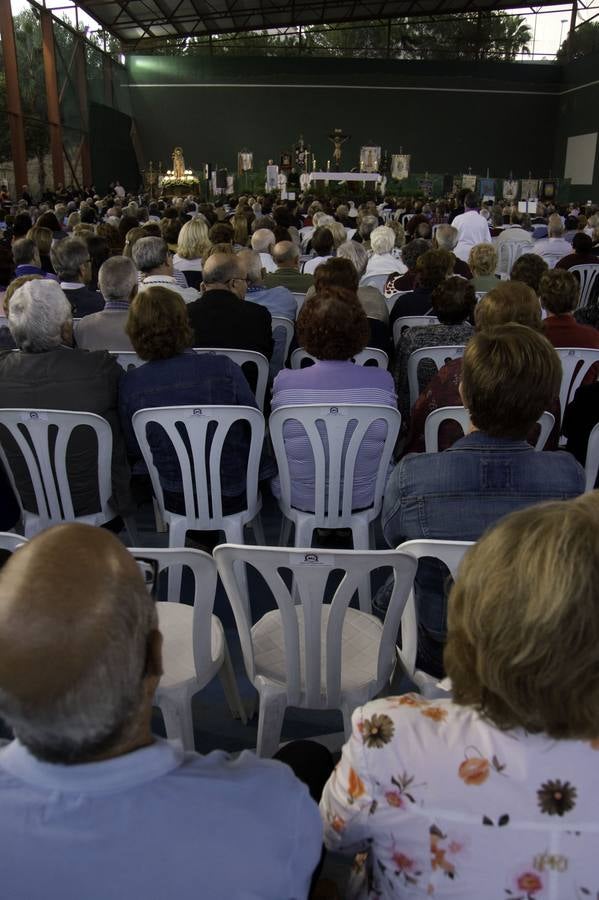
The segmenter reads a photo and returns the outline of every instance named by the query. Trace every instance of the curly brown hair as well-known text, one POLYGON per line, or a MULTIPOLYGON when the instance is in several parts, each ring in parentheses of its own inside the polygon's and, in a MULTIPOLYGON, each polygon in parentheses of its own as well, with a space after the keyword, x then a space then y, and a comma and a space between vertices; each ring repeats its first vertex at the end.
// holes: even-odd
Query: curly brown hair
POLYGON ((340 257, 335 257, 316 267, 314 274, 314 285, 317 292, 321 292, 329 287, 345 289, 354 293, 357 292, 359 281, 358 274, 352 262, 348 259, 340 257))
POLYGON ((437 317, 442 324, 447 325, 459 324, 468 321, 472 321, 474 310, 476 306, 476 294, 471 282, 458 276, 451 276, 440 283, 433 291, 431 298, 432 307, 437 317))
POLYGON ((445 250, 429 250, 418 257, 416 264, 416 269, 418 284, 423 288, 432 290, 446 278, 453 274, 453 269, 455 258, 453 254, 445 250))
POLYGON ((550 313, 557 315, 561 315, 572 312, 576 308, 579 297, 579 283, 572 272, 558 268, 545 272, 540 279, 539 292, 542 306, 550 313))
POLYGON ((510 280, 523 282, 533 289, 538 296, 539 291, 539 285, 541 277, 548 271, 548 266, 544 259, 539 255, 534 253, 527 253, 522 255, 514 262, 510 275, 510 280))
POLYGON ((320 360, 349 360, 367 345, 369 330, 367 318, 355 292, 341 287, 329 286, 305 300, 297 321, 297 335, 300 346, 313 356, 320 360))
POLYGON ((139 292, 131 303, 126 328, 126 332, 130 339, 134 349, 140 358, 147 361, 171 358, 193 345, 193 332, 190 326, 186 306, 179 294, 163 286, 156 285, 139 292))

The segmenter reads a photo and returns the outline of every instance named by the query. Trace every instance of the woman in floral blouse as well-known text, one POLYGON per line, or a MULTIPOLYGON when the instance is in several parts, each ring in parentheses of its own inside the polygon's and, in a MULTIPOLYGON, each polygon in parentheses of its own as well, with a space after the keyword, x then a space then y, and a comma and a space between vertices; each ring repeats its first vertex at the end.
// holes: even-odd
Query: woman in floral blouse
POLYGON ((579 900, 599 898, 599 515, 596 493, 570 501, 548 503, 512 514, 485 535, 465 557, 450 597, 445 665, 453 685, 453 700, 428 701, 413 694, 373 701, 353 712, 353 733, 322 795, 321 810, 325 825, 325 844, 331 849, 356 854, 347 898, 455 898, 461 900, 579 900))

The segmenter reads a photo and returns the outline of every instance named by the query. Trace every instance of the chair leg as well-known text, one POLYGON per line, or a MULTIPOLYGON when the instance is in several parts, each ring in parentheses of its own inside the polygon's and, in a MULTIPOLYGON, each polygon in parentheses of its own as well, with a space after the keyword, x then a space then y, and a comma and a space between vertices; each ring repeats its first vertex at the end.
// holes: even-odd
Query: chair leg
POLYGON ((223 663, 218 674, 230 710, 233 718, 240 718, 245 726, 248 720, 247 714, 240 695, 237 682, 232 664, 226 639, 223 634, 223 650, 224 648, 223 663))
MULTIPOLYGON (((365 575, 359 582, 358 594, 360 610, 368 614, 372 612, 370 575, 365 575)), ((370 549, 370 529, 368 525, 352 527, 352 532, 353 546, 355 550, 366 550, 370 549)))
POLYGON ((287 699, 284 693, 272 690, 267 687, 260 692, 258 729, 256 753, 260 757, 270 758, 276 753, 279 747, 284 716, 287 704, 287 699))
MULTIPOLYGON (((169 566, 168 573, 168 583, 167 600, 170 602, 178 602, 180 598, 183 566, 169 566)), ((179 522, 171 523, 169 530, 169 548, 184 548, 185 544, 185 539, 187 530, 185 520, 179 522)))
POLYGON ((259 512, 252 522, 251 525, 255 538, 257 546, 266 546, 266 542, 265 537, 261 515, 259 512))
POLYGON ((164 521, 161 513, 160 508, 155 498, 152 498, 155 522, 155 528, 158 533, 167 533, 168 527, 164 521))
POLYGON ((168 739, 180 739, 184 750, 189 751, 195 751, 195 744, 191 703, 191 698, 182 694, 175 698, 162 698, 157 704, 161 711, 168 739))
POLYGON ((281 526, 279 540, 279 546, 288 546, 291 534, 292 522, 286 516, 282 514, 281 526))
POLYGON ((125 529, 128 535, 128 538, 131 543, 131 546, 138 547, 140 544, 139 536, 135 520, 133 516, 128 516, 124 518, 125 529))

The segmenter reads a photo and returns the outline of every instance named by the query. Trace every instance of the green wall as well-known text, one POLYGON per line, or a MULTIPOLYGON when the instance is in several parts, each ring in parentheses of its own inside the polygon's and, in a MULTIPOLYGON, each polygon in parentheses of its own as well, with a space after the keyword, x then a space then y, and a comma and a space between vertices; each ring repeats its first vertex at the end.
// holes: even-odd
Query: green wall
MULTIPOLYGON (((554 170, 561 175, 564 171, 568 136, 599 132, 599 84, 596 79, 599 66, 599 56, 594 55, 564 66, 564 81, 559 101, 554 148, 554 170)), ((599 198, 599 145, 595 160, 593 185, 571 185, 569 189, 569 199, 583 201, 592 199, 596 202, 599 198)))
POLYGON ((327 135, 337 126, 352 136, 344 147, 343 165, 357 167, 360 145, 372 143, 392 152, 411 153, 413 172, 467 172, 504 178, 512 171, 515 177, 547 176, 554 166, 554 133, 563 71, 557 64, 499 63, 492 64, 399 62, 369 60, 132 56, 127 59, 128 82, 121 87, 129 94, 145 157, 169 166, 173 146, 182 145, 187 166, 197 169, 207 161, 236 171, 236 152, 244 147, 254 152, 255 168, 263 170, 267 160, 290 148, 301 132, 312 147, 320 169, 332 155, 327 135))

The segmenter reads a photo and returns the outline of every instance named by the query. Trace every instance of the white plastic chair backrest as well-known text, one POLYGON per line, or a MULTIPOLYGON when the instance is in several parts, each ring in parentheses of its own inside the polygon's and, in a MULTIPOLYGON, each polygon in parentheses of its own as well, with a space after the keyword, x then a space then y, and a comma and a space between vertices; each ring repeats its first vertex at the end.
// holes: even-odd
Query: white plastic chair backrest
POLYGON ((407 213, 402 215, 401 222, 402 226, 405 228, 409 220, 414 217, 415 214, 409 214, 407 213))
MULTIPOLYGON (((364 365, 368 362, 375 362, 377 367, 386 369, 388 365, 388 357, 386 353, 378 348, 366 347, 355 356, 352 360, 356 365, 364 365)), ((310 360, 314 363, 319 360, 302 348, 297 348, 291 355, 291 369, 301 369, 303 360, 310 360)))
POLYGON ((370 286, 374 287, 382 293, 389 276, 388 274, 380 274, 376 275, 364 276, 360 279, 359 287, 363 287, 370 286))
POLYGON ((431 325, 436 325, 440 324, 439 319, 435 316, 406 316, 397 318, 393 325, 393 342, 396 347, 404 329, 408 329, 414 327, 425 327, 431 325))
POLYGON ((528 242, 519 242, 507 240, 497 244, 496 248, 498 251, 498 269, 509 274, 511 273, 512 267, 516 260, 525 253, 532 251, 532 244, 528 242))
POLYGON ((134 351, 116 351, 108 350, 109 354, 114 357, 119 365, 126 371, 132 368, 136 368, 144 364, 145 361, 140 358, 134 351))
POLYGON ((365 435, 372 424, 381 420, 387 423, 387 432, 377 470, 372 509, 375 516, 380 511, 389 463, 401 423, 401 416, 397 409, 381 405, 353 404, 308 404, 293 406, 283 406, 272 412, 269 421, 270 434, 278 466, 282 510, 291 519, 291 479, 283 435, 286 421, 296 421, 302 426, 310 443, 314 460, 315 494, 314 527, 332 528, 345 527, 351 519, 355 468, 359 451, 365 435), (353 428, 344 455, 343 450, 349 427, 353 428), (322 435, 317 423, 321 425, 322 435))
POLYGON ((8 551, 12 553, 19 548, 22 544, 27 543, 27 538, 21 535, 11 532, 0 532, 0 550, 8 551))
POLYGON ((200 353, 211 353, 226 356, 241 367, 246 363, 256 367, 257 372, 255 396, 259 409, 263 411, 269 374, 269 363, 266 357, 262 354, 256 351, 230 348, 206 348, 196 347, 193 352, 200 353))
POLYGON ((556 254, 543 254, 542 258, 547 264, 550 269, 553 269, 556 265, 564 256, 561 252, 556 254))
POLYGON ((599 423, 593 427, 590 433, 587 448, 585 467, 586 482, 585 487, 585 492, 593 491, 594 489, 599 469, 599 423))
POLYGON ((476 295, 476 300, 477 304, 481 300, 487 295, 488 291, 482 291, 480 292, 476 292, 475 297, 476 295))
POLYGON ((305 300, 306 294, 299 292, 292 292, 292 293, 297 305, 297 313, 299 314, 305 300))
POLYGON ((218 576, 214 560, 209 554, 196 549, 186 548, 128 548, 131 555, 137 559, 157 561, 159 573, 173 566, 187 566, 192 573, 194 581, 193 596, 193 623, 192 630, 194 661, 197 675, 201 674, 202 668, 212 661, 211 638, 211 618, 213 610, 218 576))
MULTIPOLYGON (((462 406, 451 406, 436 409, 427 416, 424 428, 425 452, 438 452, 438 442, 440 426, 446 421, 455 421, 462 429, 466 433, 470 425, 469 411, 462 406)), ((537 421, 540 426, 540 433, 535 445, 535 450, 542 451, 555 424, 555 418, 552 413, 544 411, 537 421)))
POLYGON ((0 409, 0 425, 6 428, 17 445, 27 467, 35 497, 37 513, 23 508, 17 486, 2 444, 2 430, 0 426, 0 456, 22 511, 27 538, 52 525, 67 521, 84 521, 99 525, 115 517, 109 505, 109 499, 112 493, 111 472, 112 448, 112 431, 108 422, 99 415, 84 412, 43 409, 6 409, 0 409), (99 508, 95 514, 76 517, 67 472, 67 448, 73 431, 80 426, 92 429, 95 433, 97 442, 97 471, 89 473, 90 478, 97 477, 99 508))
POLYGON ((572 273, 578 275, 580 285, 579 292, 579 300, 577 309, 587 306, 592 294, 596 280, 599 275, 599 260, 597 264, 589 264, 572 266, 569 270, 572 273))
POLYGON ((443 346, 427 347, 419 349, 410 354, 408 361, 408 377, 410 400, 410 407, 413 407, 420 393, 418 378, 418 367, 420 362, 425 359, 433 361, 439 370, 446 364, 447 360, 451 360, 462 357, 465 349, 464 345, 447 345, 443 346))
POLYGON ((276 329, 284 329, 285 333, 284 351, 283 358, 283 366, 289 353, 289 349, 294 336, 295 328, 294 322, 292 320, 285 317, 272 316, 272 333, 274 337, 276 329))
POLYGON ((382 567, 391 567, 395 575, 393 592, 384 624, 377 662, 377 676, 381 676, 393 655, 400 621, 417 567, 416 561, 407 554, 395 551, 322 550, 260 547, 230 544, 223 544, 215 547, 214 554, 219 573, 234 613, 248 677, 252 680, 256 673, 251 631, 250 604, 247 594, 247 580, 242 580, 237 560, 247 563, 258 571, 271 591, 280 612, 285 652, 287 701, 289 705, 299 705, 302 690, 300 672, 305 671, 305 686, 304 705, 321 707, 324 696, 328 705, 333 707, 339 704, 341 685, 341 656, 343 624, 347 609, 365 576, 382 567), (322 609, 328 580, 332 572, 341 572, 343 576, 331 600, 329 617, 325 633, 322 628, 322 609), (298 597, 303 611, 303 649, 300 645, 300 631, 296 601, 298 597), (292 573, 293 588, 288 587, 282 576, 286 569, 292 573), (322 653, 326 654, 326 667, 321 666, 322 653))
POLYGON ((171 442, 178 459, 181 473, 186 520, 197 523, 195 527, 211 530, 223 530, 222 496, 220 467, 223 446, 231 426, 237 422, 248 422, 250 427, 250 440, 246 479, 247 510, 257 509, 258 473, 265 428, 263 415, 259 410, 246 406, 207 405, 202 407, 186 406, 163 407, 139 410, 133 415, 132 425, 150 475, 154 493, 163 516, 167 521, 170 515, 165 509, 162 487, 147 437, 147 426, 154 422, 163 428, 171 442), (183 439, 182 434, 187 434, 188 446, 183 439))
POLYGON ((560 408, 562 421, 567 404, 573 399, 576 391, 581 384, 590 367, 599 360, 599 350, 587 348, 555 348, 560 357, 563 372, 560 390, 560 408))
MULTIPOLYGON (((404 542, 397 547, 398 551, 409 553, 417 559, 429 557, 439 560, 446 565, 454 579, 463 557, 467 551, 475 543, 467 541, 454 541, 430 539, 431 540, 412 540, 404 542)), ((409 675, 414 672, 418 641, 416 608, 413 590, 411 592, 401 620, 402 647, 400 654, 403 663, 409 675)))

